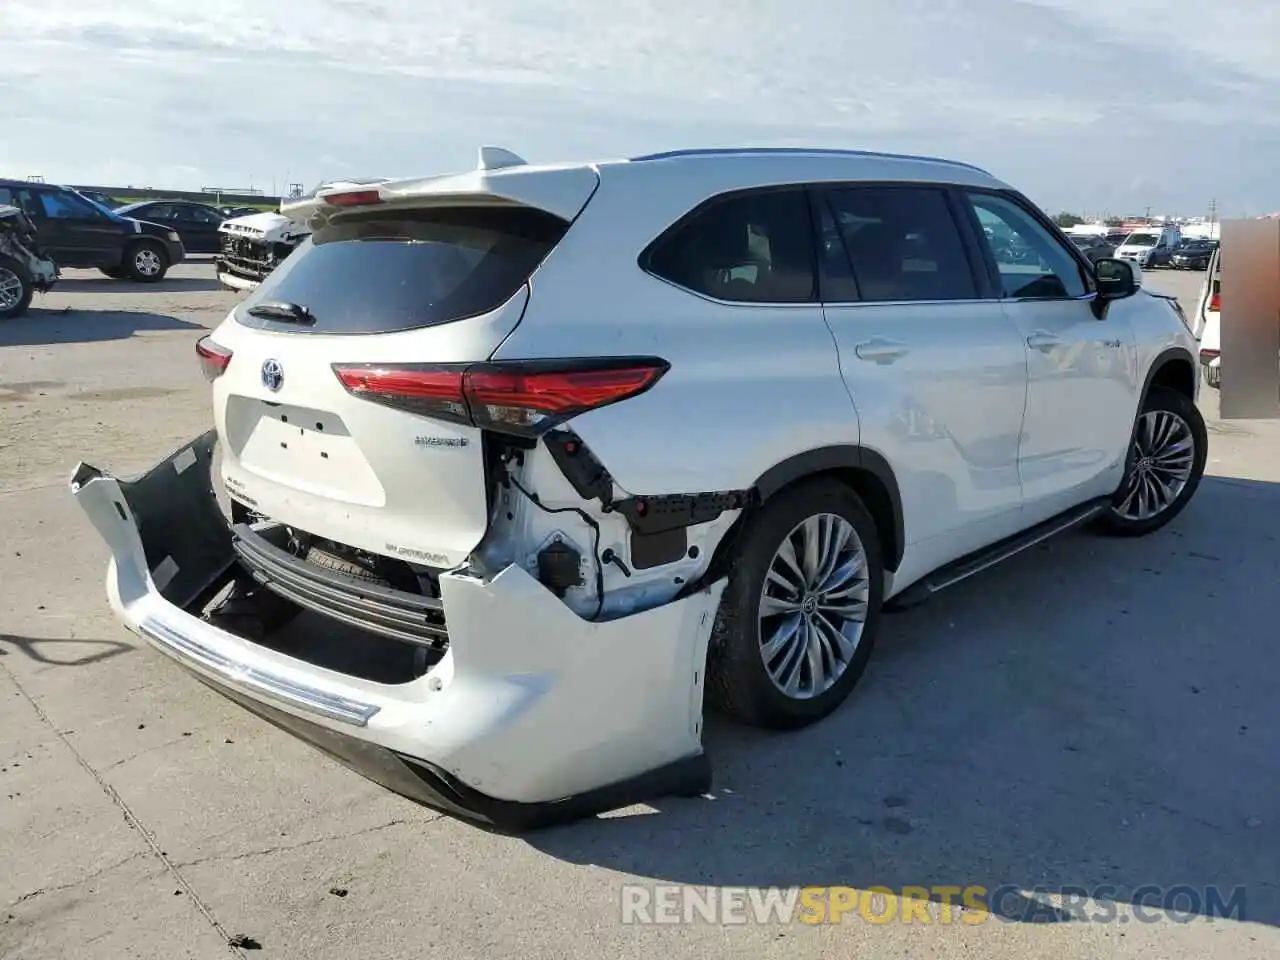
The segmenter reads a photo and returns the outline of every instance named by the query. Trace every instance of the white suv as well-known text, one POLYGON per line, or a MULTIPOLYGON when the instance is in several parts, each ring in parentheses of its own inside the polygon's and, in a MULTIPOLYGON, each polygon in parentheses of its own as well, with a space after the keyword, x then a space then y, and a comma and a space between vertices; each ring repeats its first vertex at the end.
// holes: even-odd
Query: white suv
POLYGON ((1196 344, 1175 304, 1139 290, 1129 264, 1089 261, 1026 199, 982 170, 945 160, 825 150, 699 150, 591 164, 536 166, 487 147, 475 172, 321 193, 309 212, 313 235, 196 348, 213 388, 216 427, 134 482, 120 482, 83 463, 71 481, 78 500, 113 552, 109 598, 123 621, 223 693, 397 791, 471 819, 511 829, 584 815, 661 794, 705 791, 711 772, 701 746, 703 693, 732 716, 759 726, 796 728, 829 714, 864 673, 886 602, 911 603, 1087 520, 1117 534, 1147 534, 1177 516, 1199 485, 1207 436, 1197 408, 1196 344), (217 502, 211 472, 226 486, 229 521, 217 502))

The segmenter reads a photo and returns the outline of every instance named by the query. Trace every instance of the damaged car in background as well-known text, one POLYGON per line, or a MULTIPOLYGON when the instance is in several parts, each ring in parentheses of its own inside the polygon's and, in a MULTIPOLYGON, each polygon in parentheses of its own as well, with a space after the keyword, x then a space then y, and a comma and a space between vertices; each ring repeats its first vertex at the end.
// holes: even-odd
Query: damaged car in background
POLYGON ((122 481, 82 462, 70 480, 73 495, 112 553, 106 591, 118 619, 225 696, 394 791, 483 825, 515 831, 710 787, 712 770, 702 740, 704 700, 744 724, 790 730, 820 721, 849 697, 868 665, 885 602, 908 606, 1083 523, 1116 536, 1148 535, 1178 517, 1200 484, 1208 443, 1196 402, 1195 339, 1172 303, 1145 293, 1131 263, 1089 259, 1022 195, 975 166, 941 160, 833 150, 688 150, 599 163, 535 166, 500 148, 483 148, 475 171, 326 190, 294 210, 315 230, 195 348, 213 395, 213 427, 136 480, 122 481))
POLYGON ((39 244, 36 227, 20 208, 9 205, 0 205, 0 319, 16 318, 27 311, 35 292, 48 292, 60 277, 56 262, 43 254, 39 244))
POLYGON ((282 203, 279 212, 263 211, 224 220, 217 230, 220 238, 219 250, 215 259, 216 276, 221 285, 228 289, 245 292, 253 290, 282 263, 311 232, 304 219, 289 214, 292 209, 307 210, 309 204, 320 191, 343 186, 354 186, 387 182, 377 178, 352 181, 327 181, 320 184, 308 194, 282 203))

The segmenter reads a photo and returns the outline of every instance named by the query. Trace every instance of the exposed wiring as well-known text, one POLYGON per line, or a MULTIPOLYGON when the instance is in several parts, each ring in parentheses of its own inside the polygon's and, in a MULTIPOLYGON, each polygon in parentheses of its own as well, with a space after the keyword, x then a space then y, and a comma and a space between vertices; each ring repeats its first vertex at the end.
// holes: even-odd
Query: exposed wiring
POLYGON ((597 599, 597 605, 592 620, 598 620, 603 611, 604 599, 603 568, 600 552, 601 531, 597 521, 580 508, 574 507, 551 508, 541 503, 537 496, 526 489, 512 474, 509 467, 506 472, 506 479, 535 506, 548 514, 576 513, 593 529, 593 554, 597 599))

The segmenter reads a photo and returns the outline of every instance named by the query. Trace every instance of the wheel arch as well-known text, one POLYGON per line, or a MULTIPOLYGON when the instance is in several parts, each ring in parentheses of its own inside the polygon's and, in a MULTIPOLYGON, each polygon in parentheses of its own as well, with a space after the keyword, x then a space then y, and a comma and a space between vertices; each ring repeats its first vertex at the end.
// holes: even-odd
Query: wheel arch
POLYGON ((1195 398, 1196 375, 1196 361, 1190 351, 1184 347, 1170 347, 1160 352, 1149 366, 1139 399, 1138 411, 1143 409, 1152 386, 1159 386, 1175 390, 1194 402, 1195 398))
POLYGON ((800 482, 821 476, 833 476, 854 489, 870 512, 879 532, 885 569, 896 572, 905 550, 905 530, 900 489, 895 475, 888 461, 878 452, 859 445, 841 444, 812 449, 795 455, 777 464, 764 473, 753 486, 759 504, 763 504, 780 492, 800 482))

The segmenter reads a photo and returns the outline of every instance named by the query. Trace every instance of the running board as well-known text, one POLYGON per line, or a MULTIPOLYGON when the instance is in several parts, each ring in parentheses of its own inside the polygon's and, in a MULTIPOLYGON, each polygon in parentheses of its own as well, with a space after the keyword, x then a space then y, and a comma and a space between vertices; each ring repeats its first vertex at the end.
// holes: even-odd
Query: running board
POLYGON ((952 562, 932 572, 886 602, 885 609, 891 612, 904 609, 924 603, 937 593, 1053 537, 1079 527, 1108 509, 1112 502, 1112 497, 1103 497, 1082 504, 1026 530, 952 562))

